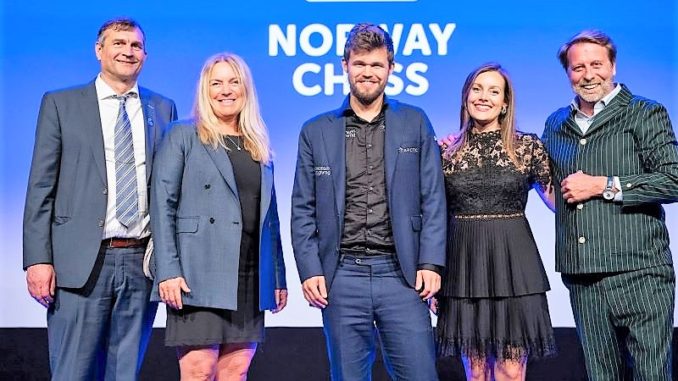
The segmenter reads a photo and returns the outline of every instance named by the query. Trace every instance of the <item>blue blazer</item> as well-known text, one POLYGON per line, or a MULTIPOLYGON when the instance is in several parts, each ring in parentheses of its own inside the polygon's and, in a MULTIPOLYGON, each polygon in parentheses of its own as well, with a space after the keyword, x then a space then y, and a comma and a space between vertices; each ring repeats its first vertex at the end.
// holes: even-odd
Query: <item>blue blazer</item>
MULTIPOLYGON (((414 288, 418 266, 425 264, 445 266, 446 224, 446 201, 439 149, 429 120, 421 109, 388 99, 386 111, 385 164, 388 204, 397 256, 406 281, 414 288)), ((293 249, 301 281, 323 274, 330 287, 337 266, 344 221, 345 199, 345 127, 346 121, 343 112, 347 106, 346 101, 342 108, 318 116, 305 123, 300 134, 295 178, 292 196, 291 224, 293 249)))
MULTIPOLYGON (((215 149, 202 143, 199 139, 195 125, 190 121, 181 121, 173 124, 162 143, 156 158, 151 193, 151 223, 155 248, 155 281, 151 299, 159 302, 158 283, 181 275, 186 281, 192 292, 183 295, 183 303, 189 305, 233 310, 237 310, 238 273, 242 227, 242 215, 234 173, 227 153, 223 148, 215 149)), ((272 164, 261 164, 261 193, 259 262, 260 310, 276 308, 274 289, 286 289, 285 268, 281 245, 272 164)))
MULTIPOLYGON (((107 206, 107 181, 102 128, 95 85, 93 80, 89 84, 47 93, 43 97, 38 118, 34 149, 25 204, 23 227, 23 263, 24 269, 34 264, 53 264, 56 272, 56 279, 58 287, 79 288, 84 286, 92 271, 101 245, 107 206)), ((139 86, 139 92, 146 135, 146 176, 149 185, 156 143, 160 140, 167 125, 177 117, 174 101, 139 86)))

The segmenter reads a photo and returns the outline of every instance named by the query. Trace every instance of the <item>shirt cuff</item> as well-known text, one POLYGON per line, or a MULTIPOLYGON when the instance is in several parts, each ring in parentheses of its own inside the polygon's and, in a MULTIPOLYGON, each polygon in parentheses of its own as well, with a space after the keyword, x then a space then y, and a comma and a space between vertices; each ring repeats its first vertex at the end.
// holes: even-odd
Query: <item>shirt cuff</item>
POLYGON ((620 180, 618 176, 614 176, 614 187, 618 190, 615 194, 613 201, 616 202, 621 202, 623 201, 622 188, 620 180))
POLYGON ((429 270, 437 273, 438 275, 442 275, 442 273, 444 269, 444 267, 438 265, 430 264, 419 264, 418 269, 419 270, 429 270))

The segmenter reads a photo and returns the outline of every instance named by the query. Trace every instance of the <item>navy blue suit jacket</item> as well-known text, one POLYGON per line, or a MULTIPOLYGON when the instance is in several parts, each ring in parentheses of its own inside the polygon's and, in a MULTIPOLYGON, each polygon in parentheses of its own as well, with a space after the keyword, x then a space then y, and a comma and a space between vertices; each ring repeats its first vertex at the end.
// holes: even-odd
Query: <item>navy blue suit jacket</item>
MULTIPOLYGON (((421 109, 388 99, 386 108, 385 165, 388 205, 397 257, 406 281, 414 288, 418 266, 425 264, 445 266, 446 224, 446 202, 439 150, 430 121, 421 109)), ((324 275, 329 289, 337 266, 344 222, 345 200, 346 177, 345 120, 343 108, 322 114, 306 122, 300 133, 295 179, 292 196, 291 224, 293 249, 300 277, 302 282, 311 277, 324 275)))
MULTIPOLYGON (((38 119, 35 143, 24 212, 23 237, 23 269, 39 263, 54 264, 57 285, 61 287, 79 288, 84 286, 92 271, 101 245, 107 206, 107 181, 102 128, 95 85, 94 80, 88 84, 67 89, 46 93, 43 97, 38 119)), ((161 138, 167 125, 176 118, 176 108, 173 101, 139 86, 139 92, 146 135, 146 164, 147 184, 150 184, 151 171, 156 144, 161 138)))

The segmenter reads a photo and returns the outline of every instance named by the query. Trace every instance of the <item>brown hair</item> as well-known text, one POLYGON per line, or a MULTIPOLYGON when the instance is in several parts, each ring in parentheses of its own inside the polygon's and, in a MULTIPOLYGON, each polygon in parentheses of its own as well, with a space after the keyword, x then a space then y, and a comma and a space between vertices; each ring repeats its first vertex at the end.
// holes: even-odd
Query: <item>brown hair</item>
POLYGON ((452 159, 466 144, 471 133, 475 123, 468 110, 466 104, 473 83, 480 74, 493 71, 499 73, 503 78, 505 82, 504 95, 504 101, 507 105, 506 112, 499 115, 499 121, 502 143, 509 157, 514 164, 518 164, 515 154, 516 126, 515 119, 515 103, 513 85, 507 72, 498 63, 486 63, 473 70, 467 77, 462 88, 460 116, 460 134, 451 145, 447 147, 443 154, 446 159, 452 159))
POLYGON ((388 59, 389 65, 392 65, 394 61, 394 53, 393 42, 388 32, 377 25, 366 23, 359 23, 354 26, 349 33, 347 39, 344 49, 344 53, 343 57, 344 61, 348 62, 352 52, 363 51, 370 51, 384 47, 386 48, 388 55, 388 59))
POLYGON ((97 44, 103 44, 104 40, 104 34, 106 30, 112 29, 116 31, 130 31, 136 29, 140 31, 143 39, 144 45, 144 52, 145 50, 145 34, 139 23, 134 20, 130 18, 114 18, 107 21, 103 23, 98 32, 97 37, 97 44))

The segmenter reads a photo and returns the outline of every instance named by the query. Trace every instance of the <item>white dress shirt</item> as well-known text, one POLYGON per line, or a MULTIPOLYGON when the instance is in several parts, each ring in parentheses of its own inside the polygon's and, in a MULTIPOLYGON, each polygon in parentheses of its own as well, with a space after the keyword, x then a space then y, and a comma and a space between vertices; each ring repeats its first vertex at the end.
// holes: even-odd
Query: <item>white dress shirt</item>
POLYGON ((139 89, 136 83, 126 94, 134 94, 126 100, 125 107, 131 123, 135 163, 137 179, 137 189, 139 213, 137 221, 126 228, 116 219, 116 187, 114 133, 116 121, 118 116, 120 101, 113 97, 118 94, 102 79, 100 73, 95 81, 104 145, 107 181, 107 209, 102 239, 115 238, 141 238, 149 235, 149 223, 146 172, 146 147, 144 119, 141 102, 139 98, 139 89))

